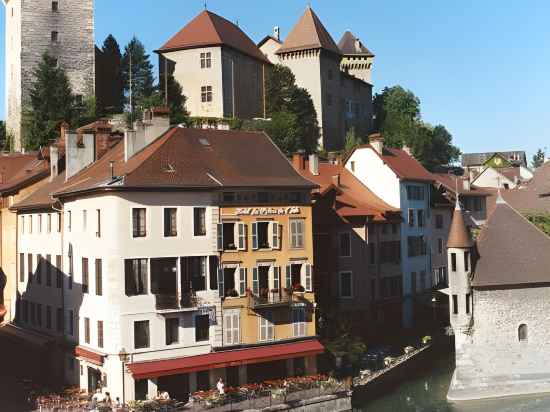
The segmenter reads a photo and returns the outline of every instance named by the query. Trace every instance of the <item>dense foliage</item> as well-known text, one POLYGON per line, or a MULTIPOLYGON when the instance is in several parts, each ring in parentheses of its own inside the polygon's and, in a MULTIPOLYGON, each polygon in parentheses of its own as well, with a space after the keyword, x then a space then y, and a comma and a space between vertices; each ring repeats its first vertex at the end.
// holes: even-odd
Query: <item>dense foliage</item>
POLYGON ((100 51, 97 55, 96 66, 96 83, 97 113, 100 115, 122 113, 124 108, 124 84, 122 74, 122 57, 119 45, 113 35, 109 35, 105 40, 100 51))
POLYGON ((5 148, 6 146, 7 133, 6 129, 6 125, 5 121, 0 120, 0 148, 5 148))
POLYGON ((545 160, 545 152, 541 149, 539 148, 536 153, 537 154, 533 155, 531 164, 534 169, 538 168, 538 167, 542 166, 545 160))
POLYGON ((530 222, 536 226, 543 232, 550 237, 550 214, 545 212, 538 212, 532 211, 534 212, 529 212, 523 214, 530 222))
POLYGON ((389 88, 385 88, 380 94, 376 94, 374 98, 375 129, 383 134, 387 146, 394 147, 410 146, 415 156, 426 168, 432 170, 437 166, 446 165, 459 159, 460 150, 452 144, 452 136, 443 125, 432 126, 422 121, 419 98, 410 91, 398 86, 389 88))

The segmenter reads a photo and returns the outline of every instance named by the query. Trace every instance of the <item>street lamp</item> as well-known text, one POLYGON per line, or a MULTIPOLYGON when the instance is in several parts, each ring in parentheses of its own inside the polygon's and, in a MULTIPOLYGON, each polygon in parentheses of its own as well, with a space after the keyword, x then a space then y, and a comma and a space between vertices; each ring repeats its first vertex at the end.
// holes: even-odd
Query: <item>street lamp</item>
POLYGON ((119 358, 122 364, 122 404, 125 405, 125 364, 128 360, 129 359, 129 355, 124 348, 122 348, 119 353, 119 358))

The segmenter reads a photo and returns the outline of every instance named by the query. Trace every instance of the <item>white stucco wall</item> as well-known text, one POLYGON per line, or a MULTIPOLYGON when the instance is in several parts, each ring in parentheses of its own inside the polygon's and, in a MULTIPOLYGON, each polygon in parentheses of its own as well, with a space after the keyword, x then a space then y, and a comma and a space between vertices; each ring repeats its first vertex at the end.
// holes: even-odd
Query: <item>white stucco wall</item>
POLYGON ((279 58, 275 53, 281 47, 281 43, 276 42, 276 41, 271 38, 269 38, 260 48, 260 50, 268 59, 272 64, 276 64, 280 63, 279 58))
POLYGON ((483 170, 475 179, 472 183, 474 187, 487 188, 504 188, 506 184, 510 190, 516 187, 515 182, 507 178, 501 174, 495 169, 489 167, 483 170))

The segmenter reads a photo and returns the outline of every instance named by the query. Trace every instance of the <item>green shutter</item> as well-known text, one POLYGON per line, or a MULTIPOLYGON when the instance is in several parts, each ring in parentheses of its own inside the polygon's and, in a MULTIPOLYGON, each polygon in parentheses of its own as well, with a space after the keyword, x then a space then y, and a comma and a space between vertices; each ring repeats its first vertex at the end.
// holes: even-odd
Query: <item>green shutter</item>
POLYGON ((253 294, 257 296, 259 295, 259 272, 257 267, 254 267, 253 270, 253 284, 252 282, 253 290, 253 294))
POLYGON ((258 248, 258 225, 255 221, 253 224, 252 222, 252 249, 257 250, 258 248))

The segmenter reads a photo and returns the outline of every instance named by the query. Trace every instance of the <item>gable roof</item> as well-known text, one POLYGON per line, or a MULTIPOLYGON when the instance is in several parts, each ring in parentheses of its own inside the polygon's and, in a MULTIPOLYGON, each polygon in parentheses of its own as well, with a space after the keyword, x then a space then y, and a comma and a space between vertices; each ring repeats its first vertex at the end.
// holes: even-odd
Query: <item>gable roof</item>
POLYGON ((52 194, 61 188, 65 182, 65 173, 64 171, 29 195, 10 207, 10 209, 24 211, 22 210, 50 209, 54 204, 55 200, 52 194))
POLYGON ((286 38, 281 47, 277 50, 276 54, 313 49, 323 49, 339 55, 341 54, 339 49, 335 42, 311 7, 308 6, 298 22, 286 38))
POLYGON ((550 238, 532 224, 503 200, 499 200, 486 225, 480 233, 477 243, 479 257, 475 266, 472 286, 477 287, 492 287, 531 284, 550 283, 550 273, 548 269, 550 265, 550 238))
POLYGON ((270 40, 271 40, 280 45, 283 43, 278 39, 275 37, 271 35, 266 35, 259 43, 258 41, 257 47, 260 48, 266 43, 270 40))
POLYGON ((269 62, 253 41, 237 26, 231 22, 220 16, 207 10, 204 10, 160 48, 157 52, 167 52, 179 50, 213 46, 227 46, 239 51, 244 54, 265 63, 269 62))
POLYGON ((338 47, 342 54, 346 55, 357 56, 374 57, 374 54, 354 35, 350 31, 346 31, 339 42, 338 47))
POLYGON ((325 162, 319 162, 319 175, 314 175, 310 172, 309 165, 309 161, 305 161, 304 168, 298 168, 297 171, 306 178, 319 185, 321 195, 327 193, 331 190, 336 190, 336 201, 334 207, 335 212, 342 217, 371 216, 376 220, 386 220, 386 213, 399 213, 400 210, 389 205, 377 196, 364 185, 349 171, 341 165, 337 165, 325 162), (334 178, 338 174, 340 181, 340 185, 335 185, 334 178))
POLYGON ((48 176, 50 169, 48 161, 33 152, 26 154, 10 154, 0 156, 0 173, 4 174, 0 185, 0 192, 3 196, 12 194, 27 186, 35 183, 48 176))
POLYGON ((500 152, 494 152, 472 153, 466 153, 462 155, 462 166, 466 167, 473 166, 479 166, 484 164, 485 162, 496 154, 498 154, 509 161, 511 161, 515 157, 519 157, 522 164, 526 163, 526 156, 525 151, 502 151, 500 152))
POLYGON ((464 183, 469 178, 462 176, 457 176, 452 174, 442 173, 432 173, 432 175, 437 184, 443 186, 446 190, 451 192, 456 195, 457 190, 459 195, 466 196, 490 196, 491 193, 481 188, 474 187, 470 185, 470 190, 466 190, 464 187, 464 183), (458 179, 458 186, 456 183, 456 179, 458 179))
POLYGON ((421 163, 405 151, 400 149, 384 147, 381 155, 369 144, 368 144, 358 146, 352 150, 346 158, 343 164, 346 164, 357 149, 370 149, 379 156, 386 166, 387 165, 396 174, 399 179, 403 180, 418 181, 433 182, 434 178, 432 174, 423 167, 421 163))
POLYGON ((257 132, 231 131, 174 127, 125 162, 124 157, 124 142, 119 142, 100 159, 68 180, 54 195, 62 197, 82 192, 108 190, 164 190, 245 188, 273 188, 280 187, 300 189, 311 189, 317 186, 302 177, 294 170, 290 163, 265 133, 257 132), (113 162, 115 180, 111 179, 110 162, 113 162))

